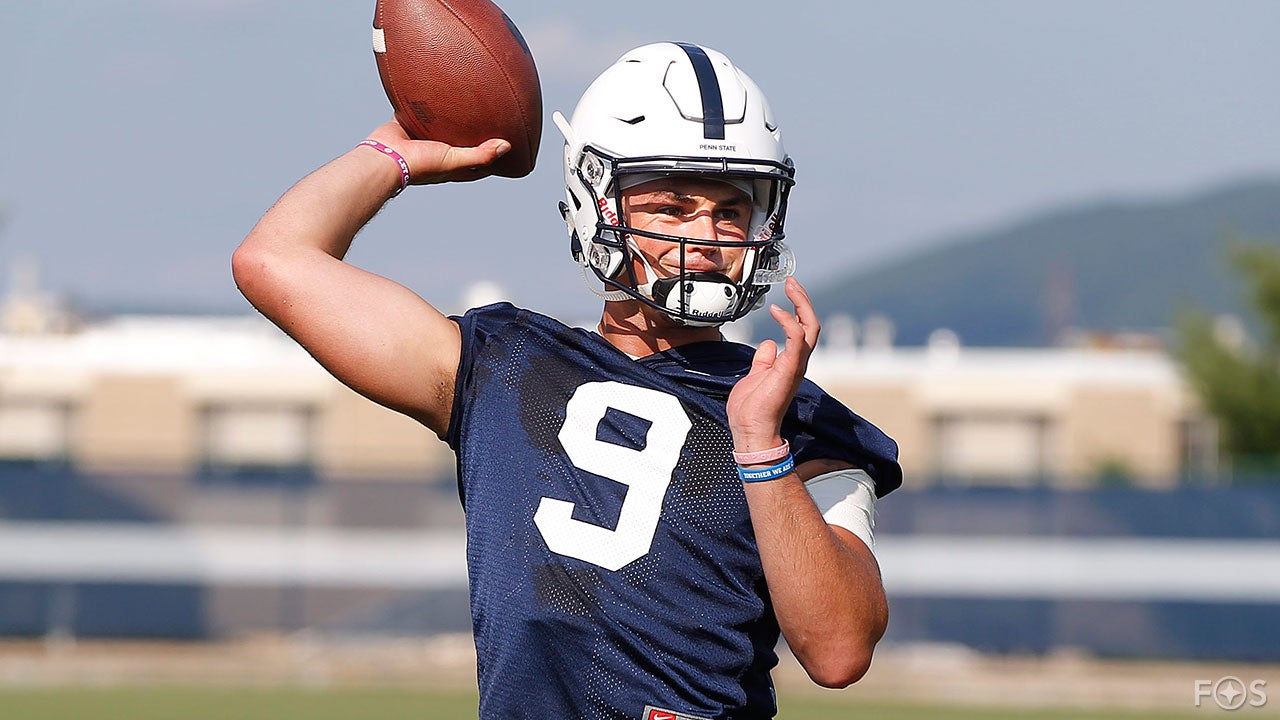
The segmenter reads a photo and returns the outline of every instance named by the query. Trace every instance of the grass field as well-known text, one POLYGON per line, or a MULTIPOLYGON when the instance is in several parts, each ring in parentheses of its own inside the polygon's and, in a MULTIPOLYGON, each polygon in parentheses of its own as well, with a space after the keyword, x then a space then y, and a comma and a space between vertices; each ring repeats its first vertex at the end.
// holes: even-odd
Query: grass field
MULTIPOLYGON (((397 689, 323 690, 287 689, 184 689, 176 688, 116 689, 53 688, 49 689, 0 689, 0 720, 280 720, 291 717, 312 720, 463 720, 476 718, 475 694, 397 689)), ((1191 713, 1019 709, 997 708, 951 708, 939 706, 835 703, 783 697, 779 715, 780 720, 845 720, 861 718, 880 720, 1162 720, 1179 717, 1191 717, 1191 713)))

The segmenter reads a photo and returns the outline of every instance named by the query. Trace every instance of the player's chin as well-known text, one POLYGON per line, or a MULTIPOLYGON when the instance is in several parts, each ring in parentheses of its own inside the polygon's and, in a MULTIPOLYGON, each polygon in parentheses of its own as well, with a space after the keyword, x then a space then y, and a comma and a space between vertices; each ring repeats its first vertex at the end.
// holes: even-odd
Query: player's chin
POLYGON ((686 327, 685 325, 675 318, 659 310, 647 305, 642 305, 642 311, 646 317, 650 327, 658 329, 680 329, 686 327))
POLYGON ((667 313, 642 302, 635 301, 639 310, 643 316, 648 327, 652 330, 665 331, 669 330, 674 331, 686 329, 690 327, 667 313))

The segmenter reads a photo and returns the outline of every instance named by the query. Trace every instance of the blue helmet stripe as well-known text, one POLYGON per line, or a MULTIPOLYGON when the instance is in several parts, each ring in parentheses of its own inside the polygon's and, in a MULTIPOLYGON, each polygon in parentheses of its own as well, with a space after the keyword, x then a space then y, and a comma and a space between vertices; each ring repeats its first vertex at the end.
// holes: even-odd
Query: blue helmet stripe
POLYGON ((699 46, 678 41, 676 44, 686 52, 692 64, 700 90, 703 109, 704 138, 720 140, 725 139, 725 116, 722 96, 717 76, 712 62, 704 50, 699 46))

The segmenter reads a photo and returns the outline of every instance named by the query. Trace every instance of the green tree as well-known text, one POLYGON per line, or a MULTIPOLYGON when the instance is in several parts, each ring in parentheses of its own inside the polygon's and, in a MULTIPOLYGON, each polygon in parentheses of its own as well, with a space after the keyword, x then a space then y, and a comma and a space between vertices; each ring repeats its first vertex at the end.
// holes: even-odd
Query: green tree
POLYGON ((1280 249, 1273 246, 1249 245, 1234 248, 1231 254, 1232 264, 1245 281, 1249 300, 1256 317, 1259 338, 1252 339, 1238 333, 1223 332, 1222 326, 1202 312, 1191 312, 1182 318, 1179 329, 1179 358, 1193 387, 1207 410, 1219 422, 1222 451, 1238 472, 1265 471, 1274 476, 1280 469, 1280 249))

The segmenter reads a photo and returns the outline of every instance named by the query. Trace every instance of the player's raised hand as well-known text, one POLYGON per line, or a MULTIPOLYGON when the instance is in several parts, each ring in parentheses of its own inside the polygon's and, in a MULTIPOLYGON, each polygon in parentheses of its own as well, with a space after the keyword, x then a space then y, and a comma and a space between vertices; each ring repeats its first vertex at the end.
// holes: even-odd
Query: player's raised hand
POLYGON ((804 377, 809 357, 816 346, 820 330, 820 324, 807 293, 797 280, 788 277, 784 290, 796 309, 794 314, 776 305, 770 305, 769 312, 784 330, 786 341, 780 354, 774 340, 764 340, 756 350, 749 373, 736 383, 728 398, 727 411, 735 448, 738 452, 752 452, 775 447, 781 443, 780 431, 782 419, 804 377))
POLYGON ((400 153, 409 164, 410 174, 410 184, 432 184, 450 182, 465 182, 477 180, 492 174, 491 165, 511 149, 511 143, 501 139, 491 139, 475 147, 456 147, 437 141, 411 139, 399 123, 393 120, 378 127, 368 137, 390 147, 400 153))

